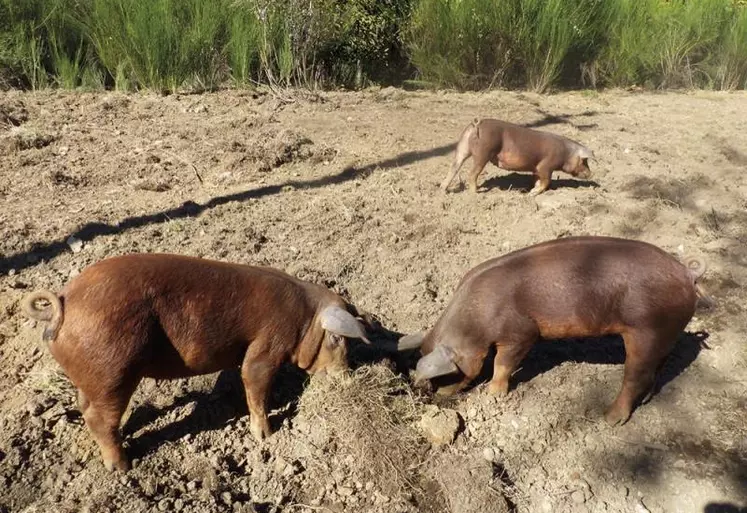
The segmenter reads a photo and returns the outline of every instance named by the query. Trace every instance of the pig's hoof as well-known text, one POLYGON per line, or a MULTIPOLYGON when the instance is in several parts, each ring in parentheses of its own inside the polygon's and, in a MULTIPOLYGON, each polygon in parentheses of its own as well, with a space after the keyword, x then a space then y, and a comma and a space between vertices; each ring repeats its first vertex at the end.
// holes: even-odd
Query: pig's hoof
POLYGON ((124 472, 130 471, 131 465, 127 458, 121 458, 116 460, 104 460, 104 465, 107 471, 113 472, 119 471, 124 472))
POLYGON ((462 387, 460 383, 456 383, 458 384, 449 385, 438 388, 435 393, 439 396, 444 397, 449 397, 455 395, 459 391, 460 391, 462 387))
POLYGON ((623 411, 619 408, 611 407, 605 414, 605 421, 612 427, 625 424, 630 417, 630 413, 623 411))
POLYGON ((256 440, 260 442, 266 438, 270 435, 270 429, 268 424, 266 423, 251 421, 250 426, 250 431, 256 440))
POLYGON ((508 383, 499 383, 489 382, 487 389, 488 393, 494 396, 499 397, 504 397, 508 395, 509 388, 508 383))
POLYGON ((537 196, 543 192, 541 189, 531 189, 528 194, 532 197, 536 197, 537 196))

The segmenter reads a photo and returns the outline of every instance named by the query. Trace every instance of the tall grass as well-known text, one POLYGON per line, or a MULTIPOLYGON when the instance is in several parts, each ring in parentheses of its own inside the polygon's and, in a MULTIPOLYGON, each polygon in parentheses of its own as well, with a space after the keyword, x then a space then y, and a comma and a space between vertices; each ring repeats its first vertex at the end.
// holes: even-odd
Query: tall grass
POLYGON ((237 87, 269 82, 272 86, 333 87, 361 87, 373 81, 390 82, 412 77, 413 73, 439 86, 472 89, 500 86, 544 91, 556 87, 641 85, 654 88, 689 87, 732 89, 747 87, 747 8, 741 0, 0 0, 0 87, 112 87, 124 90, 146 88, 162 91, 211 89, 232 81, 237 87))
POLYGON ((409 34, 409 44, 412 60, 424 78, 440 85, 461 88, 488 87, 496 83, 508 86, 520 85, 541 92, 556 84, 577 85, 590 81, 593 85, 622 86, 638 84, 654 87, 713 87, 726 88, 745 87, 745 60, 747 56, 747 19, 745 8, 730 0, 499 0, 487 2, 476 0, 421 0, 414 11, 409 34))
POLYGON ((186 85, 202 87, 212 87, 221 81, 221 48, 215 45, 221 40, 224 18, 223 6, 219 2, 196 0, 91 0, 89 11, 84 13, 81 21, 85 26, 85 35, 90 39, 103 66, 110 72, 118 89, 125 89, 131 84, 140 84, 159 90, 174 90, 186 85))

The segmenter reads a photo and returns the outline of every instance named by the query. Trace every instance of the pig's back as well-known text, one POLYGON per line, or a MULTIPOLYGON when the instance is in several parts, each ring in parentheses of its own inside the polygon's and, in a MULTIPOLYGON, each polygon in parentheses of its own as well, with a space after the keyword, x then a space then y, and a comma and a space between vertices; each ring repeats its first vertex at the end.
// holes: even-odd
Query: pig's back
POLYGON ((650 322, 655 318, 668 315, 681 316, 692 315, 696 299, 692 278, 688 270, 673 257, 655 246, 638 241, 603 237, 573 237, 539 244, 482 264, 463 284, 468 295, 478 302, 493 306, 494 314, 508 308, 535 319, 541 327, 546 326, 544 337, 563 336, 576 325, 574 336, 581 336, 586 332, 595 334, 619 331, 620 326, 650 322))

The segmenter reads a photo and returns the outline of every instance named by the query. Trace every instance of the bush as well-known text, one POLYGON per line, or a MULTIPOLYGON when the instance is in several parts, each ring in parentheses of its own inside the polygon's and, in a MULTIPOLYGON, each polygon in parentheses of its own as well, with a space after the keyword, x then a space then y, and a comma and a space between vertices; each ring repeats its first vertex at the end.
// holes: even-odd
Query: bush
POLYGON ((726 89, 747 88, 747 8, 744 0, 146 0, 0 0, 0 87, 114 87, 118 89, 150 88, 161 91, 214 88, 231 80, 239 87, 264 82, 276 86, 331 87, 361 87, 374 81, 399 82, 416 74, 432 84, 461 89, 477 89, 496 86, 529 88, 541 92, 553 87, 601 86, 696 87, 726 89))
POLYGON ((497 85, 526 87, 541 92, 556 84, 576 86, 587 83, 614 86, 644 84, 653 87, 713 87, 726 88, 745 87, 745 68, 747 61, 747 19, 744 7, 730 0, 570 0, 420 0, 413 13, 408 41, 412 61, 424 79, 444 86, 475 89, 497 85))

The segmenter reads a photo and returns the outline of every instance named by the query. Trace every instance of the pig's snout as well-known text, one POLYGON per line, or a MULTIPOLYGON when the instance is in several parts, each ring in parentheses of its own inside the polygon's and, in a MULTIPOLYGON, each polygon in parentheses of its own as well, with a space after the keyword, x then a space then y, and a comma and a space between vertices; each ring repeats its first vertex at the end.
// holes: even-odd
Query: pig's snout
POLYGON ((582 179, 587 180, 591 178, 593 174, 591 170, 588 165, 588 163, 585 158, 580 165, 576 168, 575 176, 582 179))
POLYGON ((415 382, 420 383, 427 379, 431 379, 440 376, 456 373, 459 369, 453 361, 454 355, 453 350, 443 345, 438 345, 433 351, 419 359, 416 365, 415 376, 415 382))

